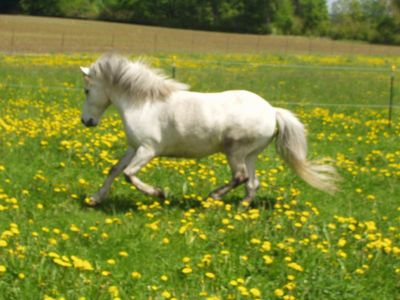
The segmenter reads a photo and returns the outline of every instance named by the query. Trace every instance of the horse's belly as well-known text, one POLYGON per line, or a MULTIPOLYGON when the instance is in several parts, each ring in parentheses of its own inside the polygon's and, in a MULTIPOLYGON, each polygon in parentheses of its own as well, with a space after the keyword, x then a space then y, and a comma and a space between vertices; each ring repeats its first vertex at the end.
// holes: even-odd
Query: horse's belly
POLYGON ((173 157, 195 158, 199 158, 203 157, 219 152, 223 150, 220 144, 218 143, 207 141, 201 143, 197 142, 196 144, 181 142, 171 146, 165 148, 160 155, 162 156, 173 157))

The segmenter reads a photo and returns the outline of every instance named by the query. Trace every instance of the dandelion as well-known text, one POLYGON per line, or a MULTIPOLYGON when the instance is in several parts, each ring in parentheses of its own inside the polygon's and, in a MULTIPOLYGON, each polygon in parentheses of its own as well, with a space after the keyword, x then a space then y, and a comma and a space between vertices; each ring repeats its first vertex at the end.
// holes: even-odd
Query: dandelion
POLYGON ((233 286, 237 286, 238 284, 239 283, 235 280, 232 280, 228 283, 233 286))
POLYGON ((125 251, 120 251, 119 254, 119 256, 124 257, 128 257, 129 256, 127 252, 125 251))
POLYGON ((264 255, 263 258, 265 264, 268 265, 272 264, 273 262, 273 258, 267 255, 264 255))
POLYGON ((283 297, 284 293, 285 292, 281 289, 275 289, 274 294, 278 297, 283 297))
POLYGON ((256 245, 261 244, 261 241, 259 239, 253 238, 250 240, 250 242, 252 245, 256 245))
POLYGON ((346 244, 347 243, 345 239, 341 238, 341 240, 340 238, 337 244, 339 247, 344 247, 346 244))
POLYGON ((162 297, 166 299, 170 299, 172 296, 172 294, 168 291, 166 290, 162 292, 161 295, 162 297))
POLYGON ((182 269, 182 273, 184 274, 188 274, 192 273, 193 270, 192 269, 190 266, 186 266, 182 269))
POLYGON ((141 273, 140 273, 136 271, 135 271, 131 273, 131 277, 134 279, 140 279, 142 277, 141 273))
POLYGON ((264 241, 261 248, 261 251, 264 252, 270 251, 272 247, 271 243, 268 241, 264 241))
POLYGON ((254 297, 256 298, 260 298, 261 296, 261 291, 259 289, 255 288, 251 288, 250 290, 250 294, 254 297))
POLYGON ((182 262, 184 263, 188 263, 192 260, 188 257, 183 257, 182 262))
POLYGON ((294 262, 291 263, 290 264, 289 262, 288 267, 297 271, 302 272, 304 271, 303 267, 298 264, 294 262))
POLYGON ((0 265, 0 274, 5 273, 7 270, 6 266, 2 265, 0 265))
POLYGON ((165 282, 169 280, 167 279, 169 279, 167 275, 162 275, 160 278, 161 280, 165 282))
POLYGON ((68 267, 66 268, 72 267, 72 264, 68 261, 58 258, 54 258, 53 261, 54 263, 63 267, 68 267))
POLYGON ((221 250, 220 253, 222 256, 229 256, 230 252, 227 250, 221 250))
POLYGON ((207 278, 211 279, 215 279, 215 277, 216 277, 214 273, 210 272, 206 272, 205 275, 207 278))
POLYGON ((103 277, 107 277, 111 275, 111 272, 104 270, 101 272, 101 274, 103 277))

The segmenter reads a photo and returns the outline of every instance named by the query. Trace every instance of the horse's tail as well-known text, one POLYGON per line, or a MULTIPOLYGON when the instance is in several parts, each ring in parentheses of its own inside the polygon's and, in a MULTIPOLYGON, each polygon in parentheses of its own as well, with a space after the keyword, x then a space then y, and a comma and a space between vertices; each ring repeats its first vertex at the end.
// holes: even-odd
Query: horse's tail
POLYGON ((337 191, 336 182, 339 178, 334 167, 328 165, 320 164, 311 161, 307 161, 306 155, 307 153, 307 145, 306 134, 304 126, 297 118, 294 114, 287 110, 280 108, 276 108, 276 116, 278 131, 276 141, 276 148, 278 153, 301 178, 310 185, 320 190, 333 194, 337 191))

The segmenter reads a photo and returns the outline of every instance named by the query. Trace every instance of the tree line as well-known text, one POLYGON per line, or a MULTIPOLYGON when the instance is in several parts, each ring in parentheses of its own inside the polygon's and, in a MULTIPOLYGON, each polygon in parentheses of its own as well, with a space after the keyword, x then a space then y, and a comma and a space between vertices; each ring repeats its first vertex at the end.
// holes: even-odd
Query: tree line
POLYGON ((151 1, 145 0, 1 0, 0 5, 0 13, 16 13, 34 15, 85 18, 182 28, 245 33, 326 36, 336 39, 351 39, 390 44, 400 44, 400 0, 336 0, 329 11, 325 0, 155 0, 151 1))

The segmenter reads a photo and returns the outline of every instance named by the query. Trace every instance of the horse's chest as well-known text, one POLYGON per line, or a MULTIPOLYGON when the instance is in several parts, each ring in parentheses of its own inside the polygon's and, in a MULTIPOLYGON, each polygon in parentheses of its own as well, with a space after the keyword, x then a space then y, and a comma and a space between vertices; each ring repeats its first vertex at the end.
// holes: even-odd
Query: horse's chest
POLYGON ((132 128, 126 127, 125 131, 128 143, 128 144, 134 148, 136 148, 140 145, 140 141, 136 131, 132 128))

